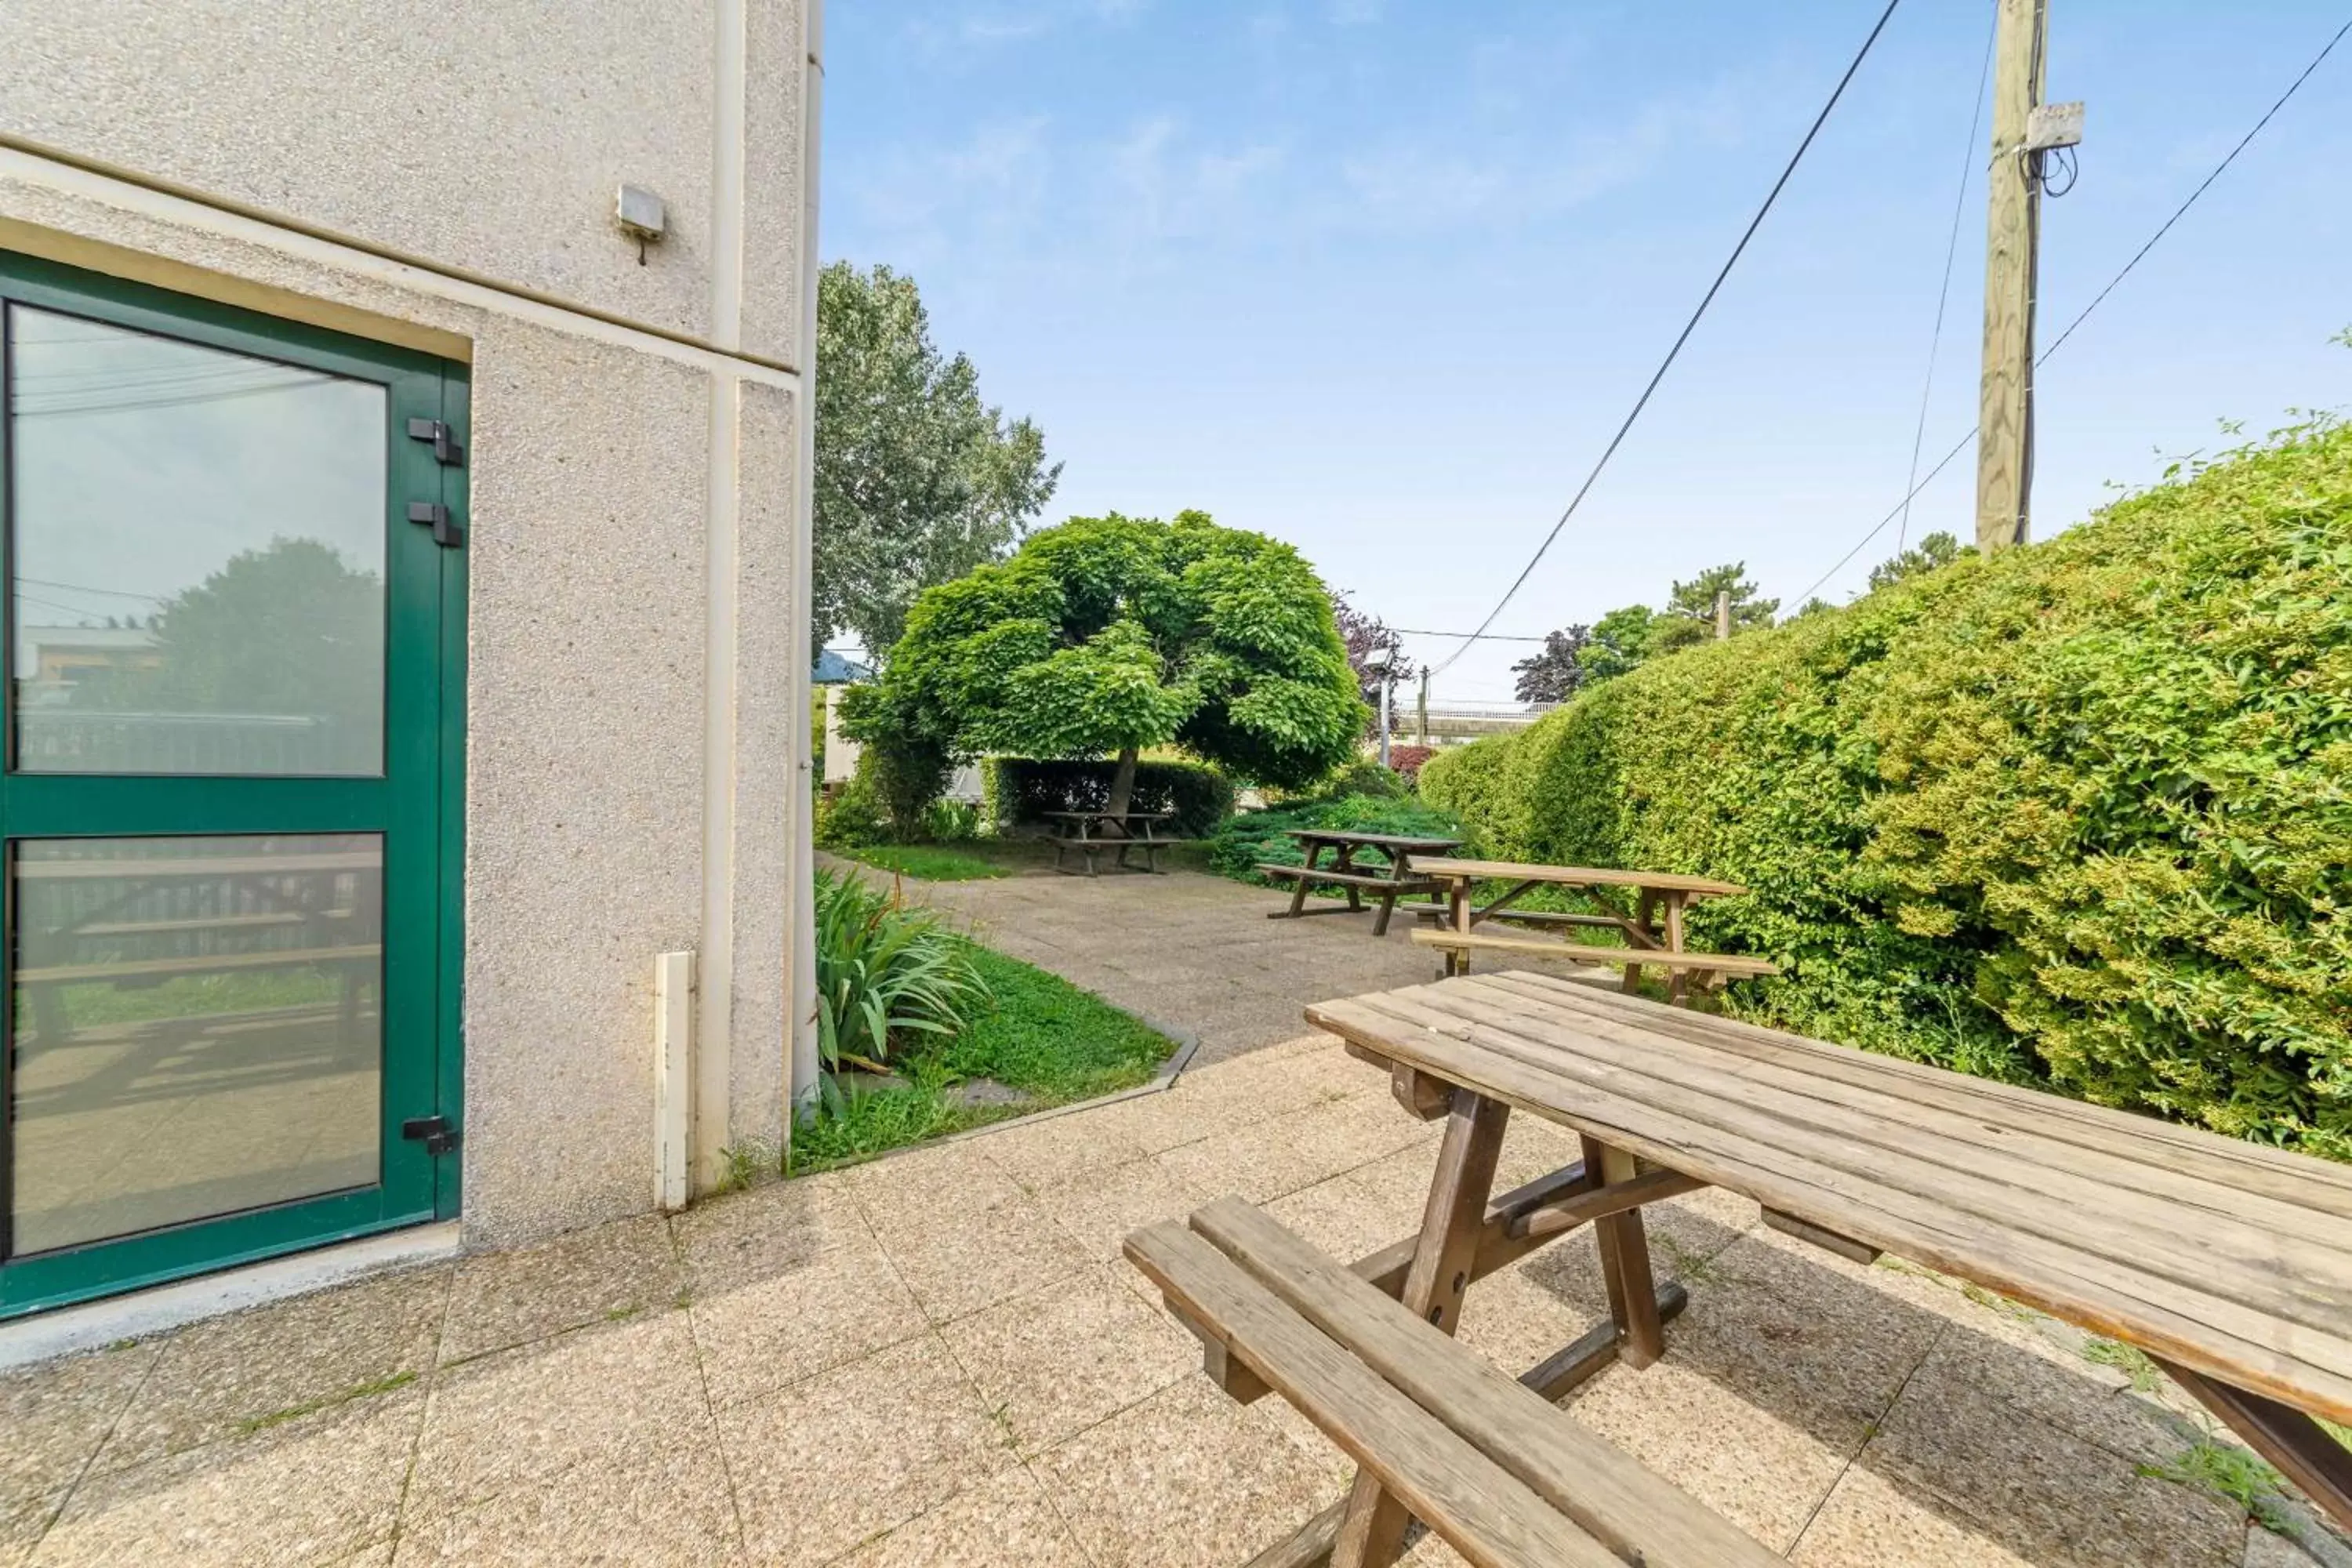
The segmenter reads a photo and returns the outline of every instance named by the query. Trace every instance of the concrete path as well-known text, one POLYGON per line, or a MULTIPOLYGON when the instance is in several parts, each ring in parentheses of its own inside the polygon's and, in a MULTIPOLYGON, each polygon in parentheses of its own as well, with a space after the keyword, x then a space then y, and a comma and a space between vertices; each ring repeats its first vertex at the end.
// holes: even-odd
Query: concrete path
MULTIPOLYGON (((1117 1252, 1126 1230, 1238 1190, 1339 1256, 1366 1252, 1415 1226, 1437 1132, 1395 1108, 1381 1076, 1313 1038, 1185 1074, 1172 1089, 1020 1125, 515 1251, 391 1275, 0 1379, 0 1564, 772 1564, 788 1568, 1234 1568, 1343 1492, 1349 1466, 1277 1398, 1238 1407, 1200 1375, 1197 1347, 1117 1252)), ((1609 1370, 1573 1396, 1570 1411, 1797 1563, 1822 1568, 2309 1568, 2314 1560, 2210 1493, 2143 1473, 2191 1449, 2195 1421, 2037 1315, 1911 1270, 1860 1268, 1764 1230, 1748 1203, 1706 1192, 1653 1210, 1655 1260, 1692 1298, 1656 1367, 1609 1370)), ((1531 1364, 1606 1315, 1589 1232, 1478 1284, 1470 1293, 1463 1337, 1505 1366, 1531 1364)), ((1502 1179, 1516 1183, 1573 1157, 1563 1135, 1524 1119, 1511 1129, 1502 1179)), ((1427 1544, 1419 1568, 1457 1561, 1427 1544)))
POLYGON ((1439 973, 1439 955, 1409 941, 1413 921, 1400 909, 1384 940, 1370 937, 1373 913, 1330 913, 1293 920, 1265 918, 1286 905, 1287 894, 1189 870, 1088 878, 1044 871, 960 884, 904 881, 906 894, 950 912, 989 945, 1044 967, 1142 1017, 1197 1037, 1203 1064, 1299 1036, 1307 1003, 1428 982, 1439 973))

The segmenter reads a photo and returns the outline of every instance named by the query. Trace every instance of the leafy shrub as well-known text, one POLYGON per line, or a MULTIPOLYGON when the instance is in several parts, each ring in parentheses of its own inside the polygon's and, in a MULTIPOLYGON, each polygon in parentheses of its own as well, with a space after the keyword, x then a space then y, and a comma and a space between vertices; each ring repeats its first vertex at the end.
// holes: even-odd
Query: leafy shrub
POLYGON ((967 841, 978 836, 980 820, 979 807, 969 802, 941 799, 929 803, 922 814, 922 838, 925 843, 948 844, 967 841))
POLYGON ((1694 940, 1777 958, 1786 974, 1740 988, 1740 1006, 1804 1031, 2325 1154, 2352 1158, 2352 927, 2344 917, 2352 812, 2352 428, 2324 421, 2180 473, 2049 542, 1907 576, 1847 607, 1678 654, 1590 691, 1519 735, 1442 754, 1423 770, 1423 795, 1461 813, 1498 853, 1709 874, 1746 883, 1755 895, 1696 910, 1694 940))
POLYGON ((1367 832, 1424 837, 1460 837, 1464 828, 1458 816, 1412 799, 1349 795, 1295 803, 1232 817, 1209 841, 1209 863, 1221 875, 1265 886, 1268 880, 1254 870, 1257 863, 1303 864, 1303 852, 1286 830, 1315 827, 1352 829, 1367 832))
POLYGON ((1382 764, 1374 758, 1360 757, 1335 773, 1317 795, 1322 798, 1339 798, 1353 795, 1387 799, 1402 799, 1412 793, 1403 777, 1392 768, 1382 764))
MULTIPOLYGON (((1041 825, 1047 811, 1100 809, 1108 804, 1116 763, 1112 761, 1051 761, 994 757, 985 764, 984 795, 997 830, 1041 825)), ((1178 836, 1201 838, 1233 811, 1234 791, 1231 781, 1218 770, 1197 763, 1147 761, 1139 763, 1130 799, 1131 810, 1175 812, 1171 826, 1178 836)))
POLYGON ((1411 786, 1417 785, 1419 773, 1434 752, 1435 748, 1424 745, 1391 743, 1390 754, 1391 766, 1411 786))
POLYGON ((889 822, 881 798, 869 777, 861 767, 830 799, 820 799, 812 828, 816 844, 826 847, 845 850, 883 843, 891 837, 889 822))
POLYGON ((844 1066, 887 1071, 895 1058, 925 1039, 943 1041, 989 1007, 992 996, 971 960, 970 946, 945 929, 930 911, 910 906, 850 875, 815 872, 814 934, 817 973, 819 1043, 828 1109, 837 1109, 841 1092, 832 1080, 844 1066))

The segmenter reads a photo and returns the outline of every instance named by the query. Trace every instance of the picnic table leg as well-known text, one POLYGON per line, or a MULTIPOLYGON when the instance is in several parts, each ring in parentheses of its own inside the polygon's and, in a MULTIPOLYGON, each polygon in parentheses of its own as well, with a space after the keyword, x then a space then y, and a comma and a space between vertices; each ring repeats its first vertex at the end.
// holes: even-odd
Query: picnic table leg
MULTIPOLYGON (((1466 879, 1456 877, 1449 881, 1449 905, 1453 928, 1460 934, 1469 935, 1473 923, 1470 887, 1466 879)), ((1469 957, 1467 948, 1446 950, 1443 977, 1469 973, 1469 957)))
MULTIPOLYGON (((1297 918, 1302 916, 1310 879, 1309 876, 1303 874, 1296 879, 1293 897, 1283 918, 1297 918)), ((1325 845, 1318 841, 1310 841, 1306 847, 1306 858, 1301 870, 1305 873, 1314 872, 1325 845)))
MULTIPOLYGON (((1644 889, 1637 896, 1633 924, 1646 931, 1654 931, 1654 913, 1655 906, 1655 895, 1644 889)), ((1621 988, 1624 993, 1633 993, 1638 990, 1643 967, 1636 963, 1627 963, 1624 968, 1623 980, 1621 988)))
MULTIPOLYGON (((1508 1106, 1457 1087, 1425 1208, 1419 1241, 1400 1297, 1402 1304, 1451 1337, 1457 1330, 1463 1296, 1478 1245, 1509 1110, 1508 1106)), ((1387 1493, 1373 1477, 1359 1469, 1332 1551, 1331 1568, 1390 1568, 1399 1555, 1411 1518, 1403 1504, 1387 1493)))
MULTIPOLYGON (((1662 1321, 1643 1225, 1638 1207, 1594 1222, 1612 1316, 1619 1332, 1621 1359, 1636 1370, 1654 1363, 1663 1352, 1662 1321)), ((1599 1172, 1604 1185, 1633 1180, 1637 1173, 1633 1155, 1585 1135, 1581 1140, 1586 1170, 1599 1172)))
MULTIPOLYGON (((1343 873, 1352 873, 1354 869, 1352 859, 1355 847, 1350 843, 1339 847, 1334 870, 1343 873)), ((1360 912, 1361 906, 1359 890, 1354 885, 1346 885, 1344 889, 1350 912, 1360 912)))
MULTIPOLYGON (((1684 952, 1684 912, 1686 895, 1678 891, 1669 891, 1664 896, 1665 939, 1667 952, 1677 953, 1684 952)), ((1669 971, 1668 998, 1671 1005, 1689 1006, 1689 978, 1685 973, 1678 968, 1669 971)))

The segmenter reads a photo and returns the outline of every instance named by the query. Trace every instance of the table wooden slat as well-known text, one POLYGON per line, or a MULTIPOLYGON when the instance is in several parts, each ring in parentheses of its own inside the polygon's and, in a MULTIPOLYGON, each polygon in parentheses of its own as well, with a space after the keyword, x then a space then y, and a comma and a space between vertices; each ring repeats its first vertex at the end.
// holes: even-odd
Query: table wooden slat
POLYGON ((1690 875, 1601 868, 1586 868, 1454 858, 1416 860, 1415 871, 1456 879, 1535 881, 1570 886, 1618 886, 1691 894, 1705 897, 1741 896, 1748 889, 1739 885, 1690 875))
POLYGON ((1853 1083, 1885 1085, 1920 1103, 1933 1103, 1969 1116, 2108 1152, 2149 1166, 2168 1167, 2352 1217, 2352 1168, 2024 1088, 1832 1045, 1732 1019, 1684 1011, 1662 1018, 1654 1005, 1537 973, 1513 972, 1482 978, 1531 993, 1549 994, 1567 1004, 1638 1021, 1642 1026, 1853 1083))
POLYGON ((2315 1414, 2352 1422, 2352 1242, 2340 1228, 2341 1173, 2315 1160, 2268 1151, 2245 1161, 2231 1140, 2135 1117, 1559 982, 1517 975, 1451 981, 1313 1006, 1310 1021, 1372 1051, 1881 1248, 2002 1291, 2070 1321, 2315 1414), (2316 1211, 2290 1229, 2274 1224, 2282 1205, 2316 1211), (2169 1175, 2160 1194, 2147 1179, 2157 1169, 2169 1175))

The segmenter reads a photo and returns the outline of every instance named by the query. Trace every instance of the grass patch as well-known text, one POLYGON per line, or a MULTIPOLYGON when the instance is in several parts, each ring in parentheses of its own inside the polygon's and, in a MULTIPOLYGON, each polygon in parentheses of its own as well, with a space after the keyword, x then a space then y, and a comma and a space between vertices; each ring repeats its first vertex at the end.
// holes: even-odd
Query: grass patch
POLYGON ((2190 1487, 2234 1505, 2265 1529, 2276 1533, 2287 1533, 2294 1521, 2284 1503, 2286 1484, 2277 1469, 2252 1451, 2203 1436, 2171 1460, 2160 1465, 2142 1464, 2137 1468, 2141 1475, 2190 1487))
POLYGON ((894 1062, 905 1083, 854 1092, 841 1113, 802 1122, 787 1156, 786 1173, 801 1173, 848 1163, 997 1120, 1117 1091, 1144 1083, 1174 1048, 1174 1042, 1108 1002, 1045 971, 973 943, 966 950, 994 996, 993 1007, 942 1045, 909 1049, 894 1062), (954 1084, 983 1077, 1025 1095, 1019 1104, 967 1106, 950 1098, 954 1084))
POLYGON ((961 847, 918 845, 869 847, 840 851, 861 862, 926 882, 952 882, 1001 878, 1009 874, 1006 867, 961 847))
POLYGON ((2092 1363, 2115 1368, 2127 1375, 2132 1389, 2143 1393, 2154 1392, 2159 1384, 2159 1370, 2154 1361, 2136 1347, 2100 1336, 2092 1336, 2085 1340, 2082 1348, 2083 1357, 2092 1363))

